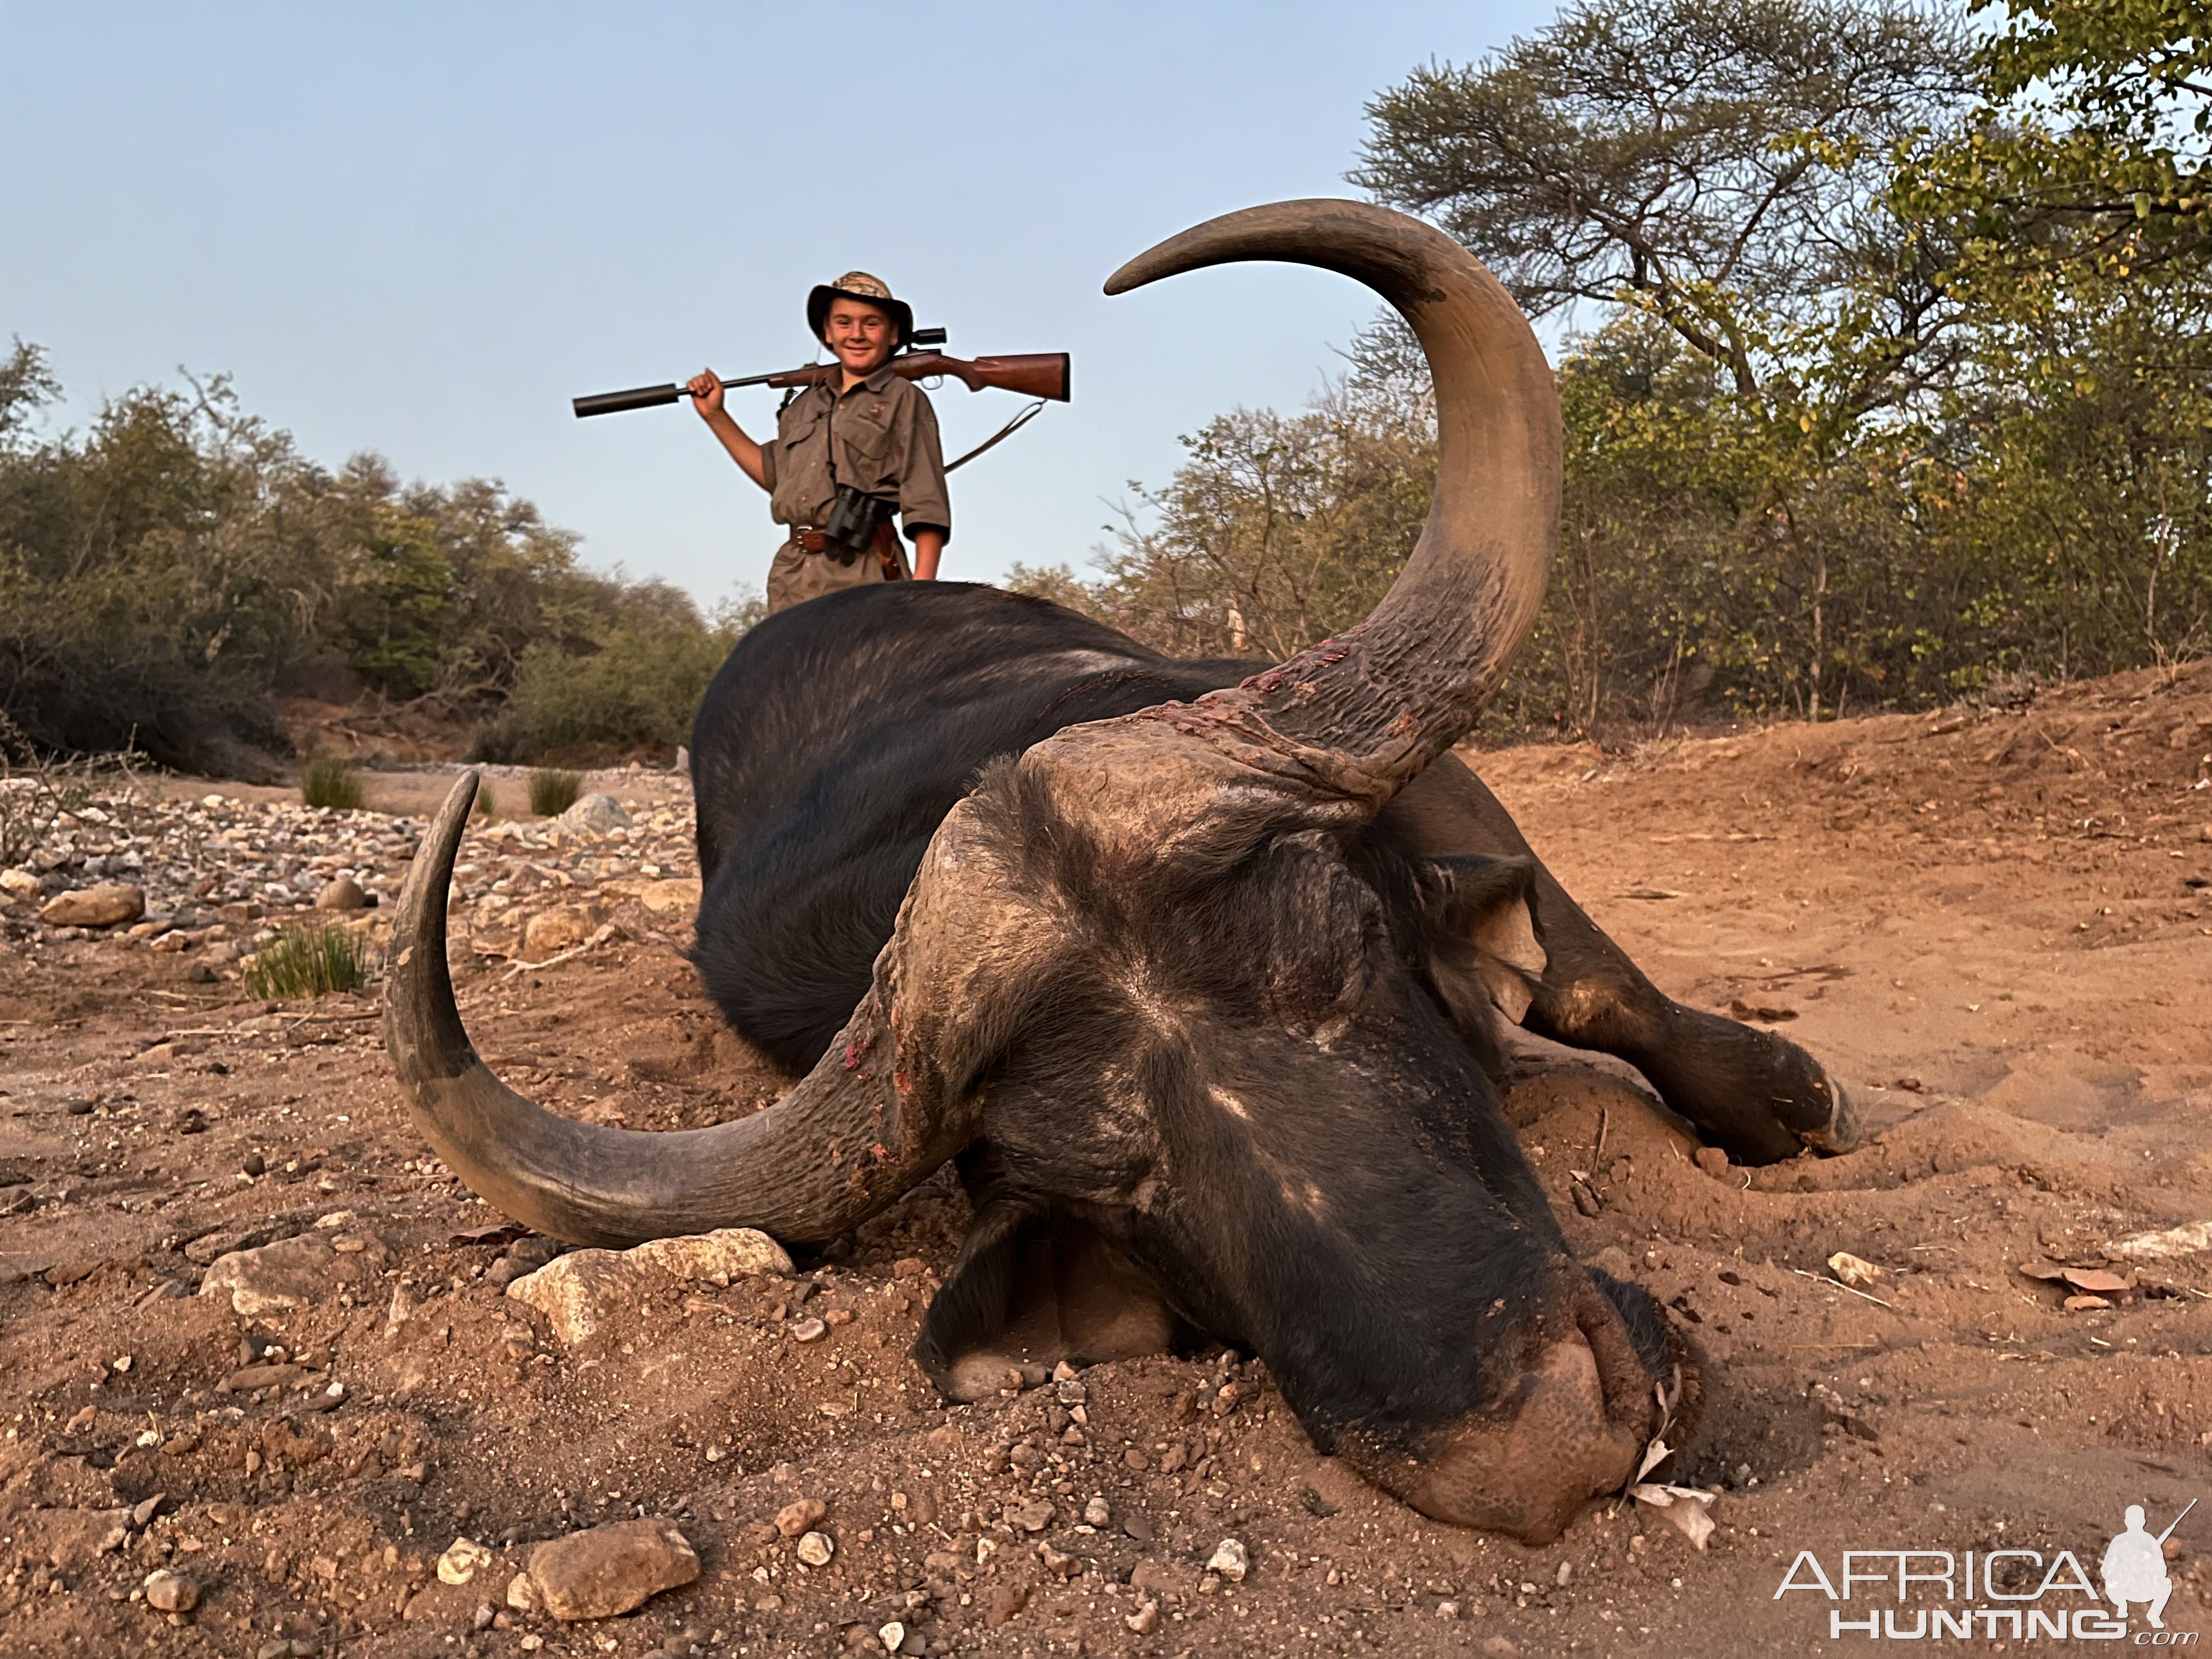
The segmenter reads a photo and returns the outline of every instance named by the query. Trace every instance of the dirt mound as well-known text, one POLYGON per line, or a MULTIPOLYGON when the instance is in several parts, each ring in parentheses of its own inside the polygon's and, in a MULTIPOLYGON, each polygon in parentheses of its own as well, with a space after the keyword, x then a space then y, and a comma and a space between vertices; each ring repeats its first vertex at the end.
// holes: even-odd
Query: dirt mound
MULTIPOLYGON (((714 1281, 642 1273, 616 1327, 574 1348, 501 1286, 543 1259, 430 1158, 396 1105, 368 1000, 265 1008, 230 981, 194 982, 191 951, 14 928, 0 953, 0 1627, 16 1654, 842 1653, 1316 1653, 1798 1652, 1830 1638, 1828 1615, 2008 1605, 1985 1597, 1774 1595, 1806 1550, 1833 1579, 1844 1550, 1975 1551, 2007 1592, 2070 1550, 2090 1574, 2129 1503, 2161 1528, 2204 1486, 2212 1429, 2212 1258, 2109 1261, 2108 1241, 2212 1216, 2212 672, 2072 687, 2024 707, 1773 729, 1637 751, 1518 750, 1478 761, 1562 879, 1674 996, 1788 1028, 1854 1090, 1874 1129, 1860 1152, 1747 1171, 1706 1152, 1625 1073, 1530 1043, 1509 1109, 1577 1250, 1653 1288, 1709 1358, 1702 1427, 1656 1478, 1718 1492, 1702 1553, 1649 1506, 1600 1506, 1545 1551, 1427 1523, 1315 1455, 1258 1367, 1219 1352, 1101 1367, 977 1406, 945 1408, 904 1354, 966 1221, 965 1200, 943 1177, 789 1275, 714 1281), (640 1514, 672 1518, 700 1556, 701 1577, 620 1620, 564 1626, 507 1601, 537 1542, 640 1514), (285 1240, 327 1269, 300 1304, 250 1315, 199 1285, 223 1255, 285 1240), (806 1499, 830 1553, 810 1566, 777 1516, 806 1499), (143 1599, 157 1569, 191 1578, 198 1605, 163 1613, 143 1599), (438 1566, 462 1536, 489 1553, 471 1572, 438 1566), (1243 1577, 1206 1568, 1225 1538, 1243 1546, 1243 1577), (1847 1288, 1827 1265, 1843 1251, 1874 1269, 1847 1288)), ((663 919, 546 967, 468 950, 456 966, 461 1003, 488 1060, 560 1110, 650 1128, 715 1121, 773 1096, 779 1080, 718 1027, 663 919)), ((602 848, 573 860, 494 833, 477 839, 465 918, 489 938, 541 898, 589 908, 594 886, 646 879, 602 848)), ((2172 1629, 2202 1626, 2198 1510, 2169 1543, 2172 1629)))

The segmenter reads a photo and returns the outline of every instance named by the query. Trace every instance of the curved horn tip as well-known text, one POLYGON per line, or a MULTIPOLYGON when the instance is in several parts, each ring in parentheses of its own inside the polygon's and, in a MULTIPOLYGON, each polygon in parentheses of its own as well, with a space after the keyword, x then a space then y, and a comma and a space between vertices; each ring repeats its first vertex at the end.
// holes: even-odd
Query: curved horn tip
POLYGON ((1433 240, 1438 251, 1463 252, 1444 233, 1422 221, 1371 203, 1351 198, 1310 198, 1258 204, 1218 216, 1170 237, 1128 260, 1108 278, 1103 290, 1109 297, 1203 266, 1239 259, 1278 258, 1303 263, 1329 263, 1304 258, 1295 248, 1305 237, 1329 228, 1338 234, 1398 240, 1410 234, 1419 242, 1433 240))

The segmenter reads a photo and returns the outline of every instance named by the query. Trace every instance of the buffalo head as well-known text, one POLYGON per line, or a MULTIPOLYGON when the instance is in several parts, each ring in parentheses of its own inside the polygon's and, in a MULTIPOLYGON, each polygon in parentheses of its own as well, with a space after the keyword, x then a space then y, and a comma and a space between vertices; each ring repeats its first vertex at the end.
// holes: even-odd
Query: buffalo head
MULTIPOLYGON (((1431 514, 1405 571, 1367 623, 1230 690, 1060 733, 988 772, 939 828, 860 1006, 809 1075, 772 1108, 706 1130, 654 1134, 595 1127, 547 1113, 502 1085, 476 1058, 455 1010, 444 949, 446 888, 474 785, 459 787, 426 842, 396 921, 387 991, 386 1042, 415 1119, 453 1169, 494 1206, 559 1238, 601 1244, 746 1224, 793 1243, 826 1242, 884 1207, 956 1155, 987 1168, 990 1194, 963 1261, 986 1260, 1008 1212, 1072 1217, 1182 1323, 1256 1351, 1316 1442, 1429 1515, 1548 1540, 1591 1496, 1624 1486, 1687 1381, 1664 1321, 1644 1292, 1576 1264, 1499 1109, 1469 982, 1510 997, 1513 971, 1480 942, 1522 901, 1511 863, 1422 859, 1376 829, 1383 805, 1467 731, 1536 616, 1557 526, 1561 435, 1552 373, 1522 315, 1492 276, 1456 243, 1419 222, 1361 204, 1309 200, 1233 213, 1165 242, 1115 275, 1109 293, 1214 263, 1260 258, 1321 264, 1371 284, 1407 319, 1429 356, 1437 392, 1440 465, 1431 514)), ((959 1361, 935 1308, 919 1355, 949 1392, 962 1392, 959 1361)), ((981 1293, 957 1270, 940 1298, 981 1293)))

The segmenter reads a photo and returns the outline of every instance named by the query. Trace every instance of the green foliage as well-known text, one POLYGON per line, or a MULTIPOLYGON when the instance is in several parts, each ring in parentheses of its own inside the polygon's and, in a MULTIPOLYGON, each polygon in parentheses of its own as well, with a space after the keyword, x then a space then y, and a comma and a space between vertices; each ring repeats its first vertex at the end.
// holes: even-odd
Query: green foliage
POLYGON ((472 815, 489 823, 495 817, 497 810, 494 787, 490 778, 480 776, 472 815))
POLYGON ((561 643, 541 642, 525 650, 512 692, 496 715, 477 731, 471 759, 518 763, 560 757, 583 762, 643 750, 665 750, 685 739, 700 696, 736 639, 728 624, 708 624, 685 595, 664 585, 647 583, 613 597, 597 614, 577 617, 574 633, 561 643))
POLYGON ((38 349, 20 343, 0 363, 0 704, 43 750, 88 754, 137 746, 163 763, 196 769, 266 773, 285 744, 274 716, 275 698, 300 691, 342 701, 362 695, 477 724, 495 719, 534 659, 542 682, 569 659, 599 653, 618 620, 643 659, 667 653, 684 662, 723 648, 746 618, 738 611, 710 625, 682 597, 581 569, 572 535, 544 525, 535 507, 479 478, 441 487, 404 483, 378 456, 360 454, 333 473, 299 456, 289 437, 244 414, 221 378, 180 392, 142 387, 110 402, 85 433, 39 437, 40 412, 59 391, 38 349))
POLYGON ((278 930, 278 937, 257 952, 246 968, 245 979, 249 992, 255 997, 269 1000, 285 1000, 361 991, 368 981, 368 955, 361 939, 349 930, 334 925, 286 925, 278 930))
MULTIPOLYGON (((2201 9, 2133 0, 2062 7, 2011 0, 2010 28, 1972 48, 1954 24, 1894 4, 1815 0, 1593 0, 1480 64, 1427 66, 1375 99, 1358 182, 1459 234, 1533 311, 1583 306, 1559 368, 1566 464, 1561 542, 1542 616, 1492 715, 1492 729, 1587 732, 1736 714, 1814 716, 1943 701, 2016 678, 2088 675, 2178 658, 2212 647, 2212 329, 2201 247, 2208 75, 2201 9)), ((1168 650, 1280 656, 1364 616, 1413 543, 1433 467, 1421 359, 1395 318, 1355 343, 1352 377, 1302 416, 1237 410, 1199 433, 1170 485, 1148 493, 1077 596, 1066 569, 1022 573, 1024 585, 1102 614, 1168 650)))
POLYGON ((300 788, 302 803, 308 807, 344 811, 360 810, 366 802, 366 786, 358 770, 344 762, 331 756, 311 756, 302 771, 300 788))
POLYGON ((555 817, 574 805, 580 792, 584 775, 577 771, 552 769, 537 769, 528 775, 528 794, 531 811, 538 817, 555 817))
MULTIPOLYGON (((1957 27, 1899 0, 1591 0, 1480 64, 1430 64, 1370 102, 1370 135, 1352 179, 1385 203, 1432 217, 1487 261, 1525 307, 1539 315, 1577 301, 1644 308, 1729 374, 1738 394, 1790 404, 1806 392, 1803 354, 1825 356, 1844 295, 1875 301, 1856 326, 1889 342, 1924 337, 1936 297, 1911 264, 1906 230, 1866 210, 1887 179, 1889 149, 1959 97, 1967 57, 1957 27)), ((1856 407, 1880 404, 1899 392, 1895 346, 1860 364, 1839 394, 1856 407)))

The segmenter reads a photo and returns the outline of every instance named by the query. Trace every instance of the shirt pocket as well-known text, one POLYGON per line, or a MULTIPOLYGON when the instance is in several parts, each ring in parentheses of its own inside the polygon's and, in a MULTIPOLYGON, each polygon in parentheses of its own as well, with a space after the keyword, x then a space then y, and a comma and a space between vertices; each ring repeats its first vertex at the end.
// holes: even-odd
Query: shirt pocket
POLYGON ((794 457, 811 441, 817 440, 826 415, 820 408, 805 409, 795 406, 785 410, 779 418, 777 441, 786 458, 794 457))
POLYGON ((835 430, 842 460, 848 456, 860 477, 843 480, 871 491, 880 485, 891 447, 889 407, 878 399, 840 409, 835 417, 835 430))

